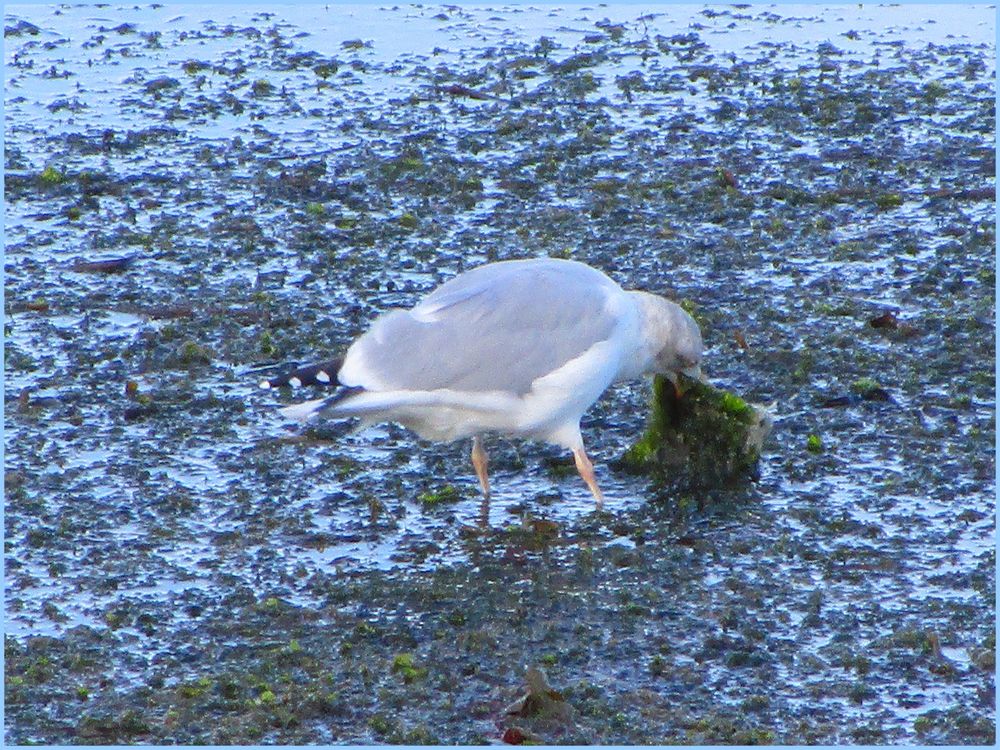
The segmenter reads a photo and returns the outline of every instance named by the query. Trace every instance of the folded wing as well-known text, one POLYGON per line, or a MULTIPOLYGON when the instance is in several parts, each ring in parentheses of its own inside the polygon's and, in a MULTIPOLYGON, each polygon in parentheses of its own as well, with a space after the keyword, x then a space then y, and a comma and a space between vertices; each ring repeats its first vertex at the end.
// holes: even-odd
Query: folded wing
POLYGON ((621 289, 605 275, 581 264, 555 260, 503 262, 475 269, 439 287, 412 310, 394 310, 382 316, 348 351, 339 378, 343 384, 377 391, 446 389, 469 392, 505 392, 520 396, 530 391, 533 383, 612 337, 619 323, 621 289))

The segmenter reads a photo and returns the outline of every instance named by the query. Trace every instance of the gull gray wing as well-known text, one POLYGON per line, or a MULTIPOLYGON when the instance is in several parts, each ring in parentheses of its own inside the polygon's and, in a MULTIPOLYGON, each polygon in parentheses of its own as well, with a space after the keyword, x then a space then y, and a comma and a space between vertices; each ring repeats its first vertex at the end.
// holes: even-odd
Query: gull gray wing
POLYGON ((531 390, 532 383, 612 336, 619 322, 617 296, 625 293, 605 275, 582 264, 556 260, 503 262, 475 269, 445 283, 410 310, 394 310, 380 317, 349 349, 339 378, 343 384, 375 390, 431 390, 446 388, 461 391, 500 391, 521 395, 531 390))

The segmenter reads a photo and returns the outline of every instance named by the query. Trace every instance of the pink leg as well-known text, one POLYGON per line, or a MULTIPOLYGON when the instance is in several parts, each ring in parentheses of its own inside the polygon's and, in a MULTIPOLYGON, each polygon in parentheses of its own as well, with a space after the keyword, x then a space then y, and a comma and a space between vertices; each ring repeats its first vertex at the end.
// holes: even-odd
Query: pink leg
POLYGON ((601 490, 597 484, 593 466, 586 453, 582 445, 578 448, 573 450, 576 466, 579 473, 596 499, 597 510, 601 510, 603 501, 603 496, 601 490))
POLYGON ((490 491, 489 480, 487 471, 488 463, 488 458, 483 446, 481 437, 477 435, 473 439, 471 459, 483 493, 484 499, 490 498, 490 491))

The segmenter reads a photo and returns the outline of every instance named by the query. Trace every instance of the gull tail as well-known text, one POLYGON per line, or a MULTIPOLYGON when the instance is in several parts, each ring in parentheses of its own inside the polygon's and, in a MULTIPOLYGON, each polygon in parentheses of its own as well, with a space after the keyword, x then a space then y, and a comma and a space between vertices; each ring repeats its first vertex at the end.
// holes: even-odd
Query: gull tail
POLYGON ((517 408, 519 400, 511 394, 500 392, 473 393, 443 389, 427 391, 369 391, 361 387, 343 387, 339 392, 329 397, 311 400, 285 407, 279 410, 284 417, 303 421, 323 412, 331 411, 334 418, 359 417, 364 420, 375 422, 429 409, 441 408, 460 411, 494 415, 507 413, 517 408))
POLYGON ((348 397, 364 392, 364 388, 344 388, 332 396, 311 400, 281 408, 278 412, 286 418, 301 421, 305 421, 318 414, 332 408, 348 397))

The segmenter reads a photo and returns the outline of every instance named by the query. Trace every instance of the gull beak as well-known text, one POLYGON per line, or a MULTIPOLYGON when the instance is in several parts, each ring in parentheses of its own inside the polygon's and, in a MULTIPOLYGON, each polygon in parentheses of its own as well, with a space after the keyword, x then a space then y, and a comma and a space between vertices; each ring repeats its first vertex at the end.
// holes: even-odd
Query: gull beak
POLYGON ((658 373, 668 380, 673 386, 676 397, 679 398, 683 395, 683 391, 680 381, 680 376, 683 375, 697 382, 706 383, 708 382, 699 365, 695 364, 688 367, 681 368, 674 370, 662 371, 658 373))
POLYGON ((681 387, 679 376, 684 375, 689 378, 698 382, 707 383, 707 379, 698 364, 693 366, 675 371, 670 371, 663 374, 664 377, 672 383, 675 392, 675 396, 679 399, 682 396, 684 391, 681 387))
MULTIPOLYGON (((692 379, 703 383, 707 383, 707 379, 698 364, 693 366, 679 371, 682 374, 692 379)), ((676 380, 676 375, 673 376, 676 380)))

